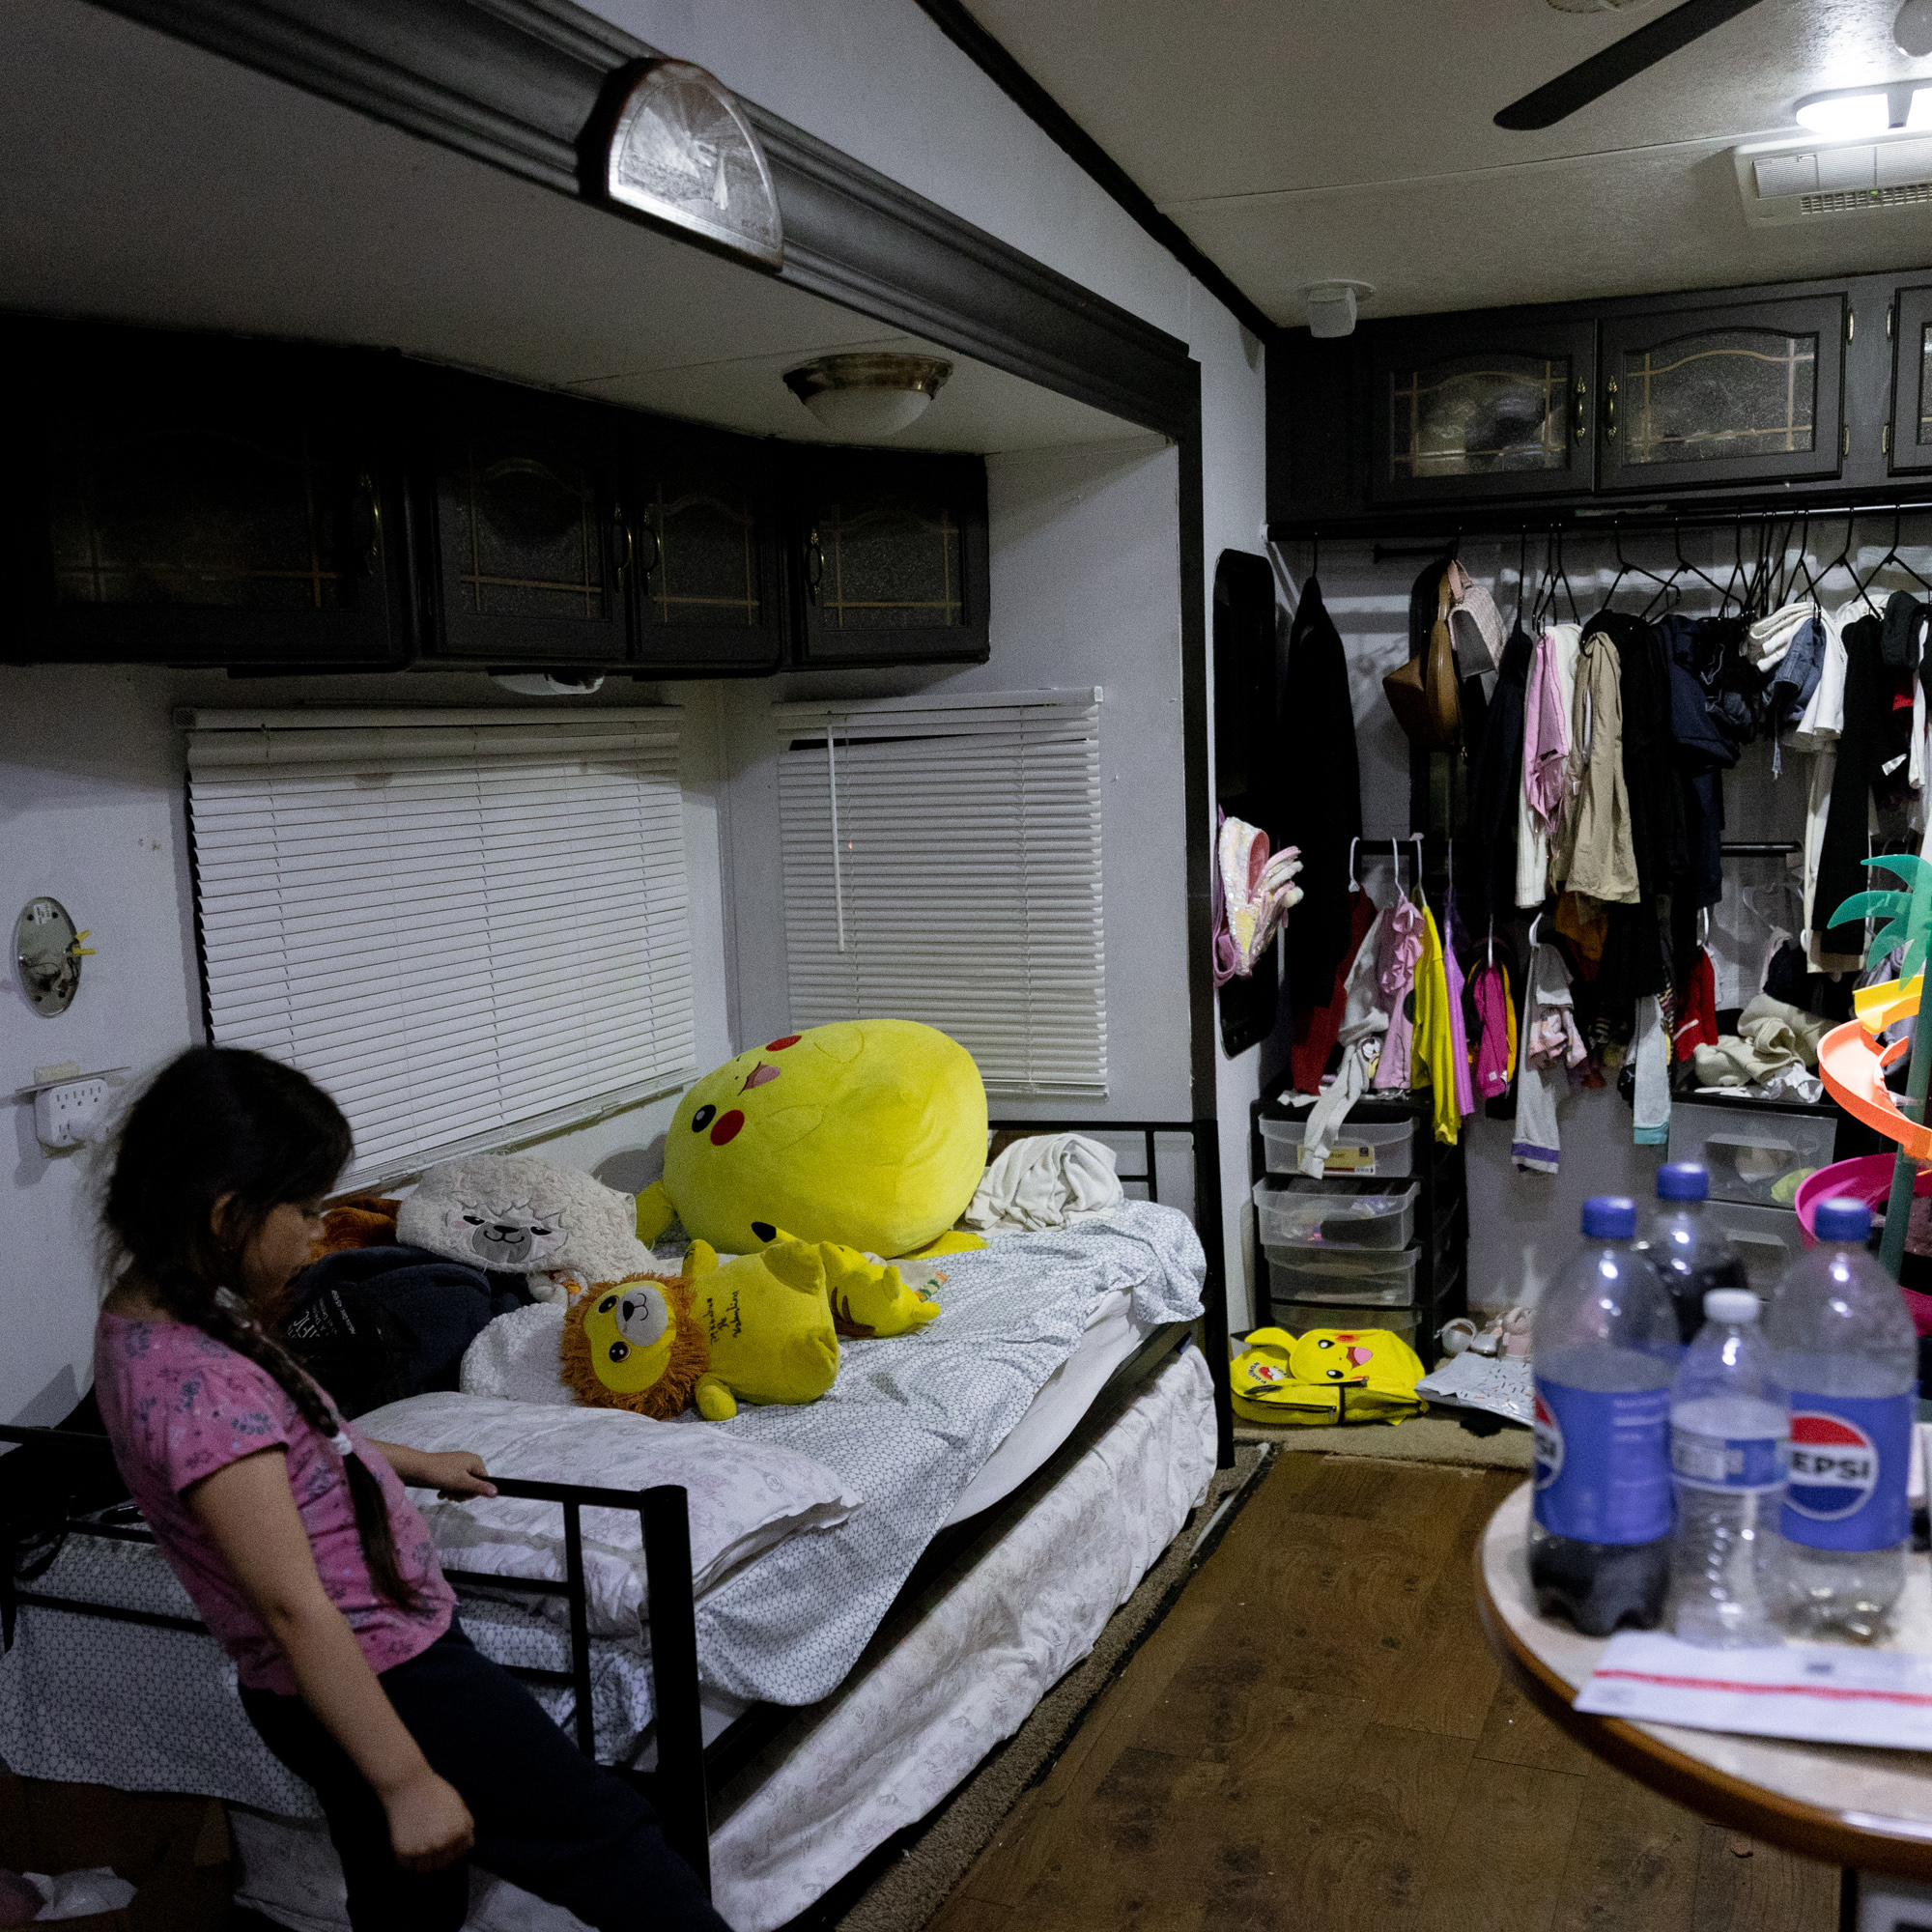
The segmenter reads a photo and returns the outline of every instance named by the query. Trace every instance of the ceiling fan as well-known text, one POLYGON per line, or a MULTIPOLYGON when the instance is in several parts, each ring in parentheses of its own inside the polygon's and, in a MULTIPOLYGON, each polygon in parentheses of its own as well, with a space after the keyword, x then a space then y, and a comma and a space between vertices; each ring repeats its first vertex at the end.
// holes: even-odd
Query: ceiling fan
POLYGON ((1682 3, 1507 106, 1493 116, 1496 127, 1520 131, 1548 128, 1757 4, 1759 0, 1686 0, 1682 3))

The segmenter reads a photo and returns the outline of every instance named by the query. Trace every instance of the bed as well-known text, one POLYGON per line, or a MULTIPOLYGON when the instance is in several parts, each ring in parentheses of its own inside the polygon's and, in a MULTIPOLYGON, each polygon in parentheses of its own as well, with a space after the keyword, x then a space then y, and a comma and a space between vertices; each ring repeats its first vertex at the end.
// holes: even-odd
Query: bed
MULTIPOLYGON (((804 1441, 867 1495, 848 1521, 782 1542, 695 1595, 686 1491, 510 1481, 506 1493, 559 1507, 559 1576, 550 1581, 451 1572, 471 1637, 525 1679, 585 1750, 646 1786, 676 1843, 742 1932, 781 1926, 952 1788, 1078 1659, 1183 1521, 1215 1464, 1233 1460, 1212 1123, 1103 1122, 1086 1131, 1142 1141, 1145 1169, 1122 1177, 1148 1195, 1065 1235, 1015 1236, 953 1268, 943 1319, 912 1337, 853 1347, 833 1393, 808 1409, 748 1411, 727 1429, 804 1441), (584 1526, 601 1509, 636 1515, 648 1581, 647 1642, 594 1632, 584 1526), (1190 1153, 1201 1239, 1157 1199, 1162 1153, 1190 1153)), ((31 1587, 8 1585, 0 1682, 0 1754, 24 1775, 216 1795, 233 1806, 244 1903, 302 1932, 344 1924, 329 1895, 333 1863, 309 1793, 260 1747, 233 1696, 233 1672, 138 1524, 95 1516, 31 1587)), ((479 1879, 472 1925, 534 1928, 574 1922, 511 1889, 479 1879)), ((99 1439, 78 1437, 71 1454, 99 1456, 99 1439)))

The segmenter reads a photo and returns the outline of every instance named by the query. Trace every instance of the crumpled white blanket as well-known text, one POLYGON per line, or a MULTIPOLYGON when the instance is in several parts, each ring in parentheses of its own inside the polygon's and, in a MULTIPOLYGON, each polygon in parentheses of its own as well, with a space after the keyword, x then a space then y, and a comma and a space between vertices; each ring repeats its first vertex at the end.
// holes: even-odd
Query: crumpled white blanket
POLYGON ((1805 1070, 1816 1066, 1819 1046, 1831 1024, 1828 1020, 1759 992, 1741 1012, 1738 1035, 1721 1036, 1713 1045, 1695 1047, 1692 1064, 1699 1087, 1761 1090, 1768 1094, 1779 1091, 1815 1097, 1807 1089, 1823 1090, 1815 1079, 1806 1080, 1805 1070))
POLYGON ((965 1226, 985 1233, 1036 1233, 1065 1228, 1075 1215, 1100 1211, 1121 1202, 1123 1196, 1112 1148, 1078 1133, 1028 1137, 1008 1147, 987 1169, 963 1217, 965 1226))

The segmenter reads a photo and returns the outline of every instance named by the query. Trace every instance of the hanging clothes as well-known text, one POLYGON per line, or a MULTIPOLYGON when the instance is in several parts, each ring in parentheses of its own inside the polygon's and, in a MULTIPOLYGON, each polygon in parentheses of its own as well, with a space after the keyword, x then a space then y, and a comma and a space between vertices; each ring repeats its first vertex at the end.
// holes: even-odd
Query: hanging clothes
POLYGON ((1469 1117, 1475 1109, 1468 1040, 1464 1018, 1465 981, 1455 948, 1456 904, 1452 884, 1447 903, 1445 921, 1449 936, 1442 949, 1453 1053, 1455 1094, 1459 1119, 1469 1117))
POLYGON ((1687 831, 1690 899, 1692 910, 1719 903, 1723 895, 1721 844, 1724 817, 1721 773, 1735 766, 1740 748, 1720 730, 1713 715, 1702 671, 1714 653, 1720 655, 1727 645, 1721 633, 1714 639, 1710 620, 1693 621, 1674 612, 1659 626, 1670 657, 1670 733, 1673 740, 1687 831))
POLYGON ((1406 896, 1400 896, 1387 912, 1379 937, 1377 974, 1382 1007, 1389 1022, 1373 1081, 1377 1091, 1406 1090, 1411 1086, 1410 1052, 1414 1021, 1413 998, 1416 973, 1424 949, 1422 914, 1406 896))
POLYGON ((1670 1109, 1669 1068, 1671 1045, 1659 998, 1649 995, 1636 1001, 1635 1036, 1634 1061, 1634 1143, 1640 1146, 1667 1145, 1670 1109))
POLYGON ((1569 1071, 1586 1059, 1586 1049, 1576 1025, 1568 969, 1553 945, 1538 944, 1532 949, 1520 1042, 1517 1122, 1511 1158, 1520 1171, 1554 1174, 1560 1170, 1560 1138, 1556 1111, 1558 1097, 1569 1090, 1569 1071))
POLYGON ((1335 1079, 1321 1093, 1312 1108, 1298 1159, 1302 1172, 1321 1177, 1341 1124, 1358 1098, 1370 1089, 1388 1021, 1378 974, 1378 941, 1387 914, 1376 912, 1346 978, 1344 1016, 1338 1031, 1340 1057, 1335 1079))
POLYGON ((1846 657, 1842 728, 1838 739, 1810 916, 1816 946, 1813 957, 1818 970, 1858 970, 1864 947, 1862 920, 1834 923, 1835 910, 1850 896, 1868 888, 1870 878, 1862 863, 1868 852, 1868 835, 1875 827, 1871 792, 1878 780, 1890 715, 1891 684, 1882 655, 1883 621, 1869 614, 1845 625, 1843 636, 1846 657))
POLYGON ((1379 914, 1367 893, 1356 887, 1350 895, 1349 938, 1335 972, 1330 996, 1321 1005, 1294 1007, 1291 1049, 1291 1072, 1294 1093, 1317 1094, 1334 1054, 1345 1018, 1350 974, 1379 914))
POLYGON ((1352 955, 1353 917, 1349 864, 1351 843, 1363 831, 1357 744, 1345 646, 1325 606, 1318 581, 1311 576, 1303 584, 1291 630, 1280 715, 1293 734, 1293 751, 1279 758, 1277 785, 1282 839, 1300 847, 1302 899, 1287 928, 1285 953, 1289 998, 1294 1015, 1321 1007, 1340 994, 1352 955))
POLYGON ((1796 729, 1819 684, 1826 655, 1826 630, 1815 603, 1808 598, 1781 606, 1748 628, 1745 650, 1751 664, 1767 681, 1766 700, 1767 729, 1773 740, 1773 776, 1781 775, 1781 739, 1796 729))
POLYGON ((1558 832, 1551 867, 1551 885, 1608 903, 1634 903, 1640 895, 1622 750, 1623 709, 1618 647, 1604 630, 1591 630, 1580 649, 1571 718, 1572 804, 1558 832))
POLYGON ((1519 1043, 1515 1005, 1506 956, 1479 963, 1470 982, 1470 997, 1479 1018, 1480 1028, 1473 1071, 1474 1089, 1487 1107, 1506 1097, 1516 1077, 1519 1043))
POLYGON ((1550 848, 1572 796, 1570 762, 1575 686, 1582 635, 1577 624, 1558 624, 1546 629, 1534 647, 1525 692, 1520 790, 1519 798, 1516 904, 1520 907, 1541 906, 1549 889, 1550 848))
POLYGON ((1508 917, 1516 901, 1516 860, 1521 804, 1525 696, 1535 646, 1519 623, 1503 648, 1497 679, 1470 773, 1468 816, 1462 845, 1463 899, 1480 920, 1508 917))
POLYGON ((1441 939, 1433 911, 1425 907, 1421 915, 1422 952, 1415 969, 1414 1021, 1411 1047, 1411 1087, 1427 1084, 1431 1090, 1434 1134, 1436 1142, 1452 1146, 1459 1140, 1461 1117, 1456 1070, 1457 1057, 1451 992, 1441 939))
POLYGON ((1715 968, 1708 950, 1700 946, 1685 985, 1673 1045, 1674 1057, 1679 1063, 1689 1061, 1697 1046, 1715 1044, 1719 1035, 1715 995, 1715 968))

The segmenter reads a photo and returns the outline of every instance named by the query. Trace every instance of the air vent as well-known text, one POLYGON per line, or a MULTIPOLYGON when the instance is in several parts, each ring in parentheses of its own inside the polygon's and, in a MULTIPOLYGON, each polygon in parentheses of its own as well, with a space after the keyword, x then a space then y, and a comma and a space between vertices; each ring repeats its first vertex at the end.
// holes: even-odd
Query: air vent
POLYGON ((1790 141, 1734 149, 1733 157, 1746 219, 1751 225, 1783 225, 1932 205, 1932 140, 1921 131, 1900 131, 1892 136, 1837 145, 1790 141))
POLYGON ((1824 194, 1806 194, 1800 198, 1801 211, 1807 215, 1840 214, 1932 202, 1932 180, 1876 189, 1824 194))

